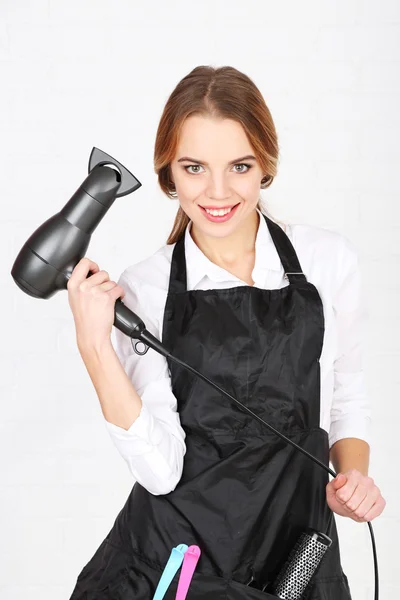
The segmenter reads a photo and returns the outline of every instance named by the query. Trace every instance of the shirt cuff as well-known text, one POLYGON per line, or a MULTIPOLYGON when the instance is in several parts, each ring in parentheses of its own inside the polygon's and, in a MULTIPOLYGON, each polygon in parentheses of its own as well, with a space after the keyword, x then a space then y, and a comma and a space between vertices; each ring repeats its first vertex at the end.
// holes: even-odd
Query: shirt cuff
POLYGON ((139 455, 150 451, 161 442, 164 433, 163 429, 146 406, 142 404, 141 410, 138 416, 128 430, 120 427, 105 420, 107 428, 116 445, 123 455, 139 455))
POLYGON ((371 445, 372 437, 372 422, 370 417, 362 417, 358 414, 353 417, 349 414, 345 420, 339 420, 331 423, 329 434, 329 449, 335 443, 341 439, 348 438, 356 438, 364 441, 371 445))

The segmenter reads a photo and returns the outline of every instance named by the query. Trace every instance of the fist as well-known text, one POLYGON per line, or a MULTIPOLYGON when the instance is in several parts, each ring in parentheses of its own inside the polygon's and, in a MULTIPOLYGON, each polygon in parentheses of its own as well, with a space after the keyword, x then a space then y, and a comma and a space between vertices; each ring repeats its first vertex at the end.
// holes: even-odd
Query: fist
POLYGON ((72 311, 76 329, 76 336, 78 348, 89 348, 100 349, 104 344, 109 342, 115 315, 115 303, 117 299, 125 297, 125 290, 114 281, 111 281, 107 272, 99 269, 98 265, 85 256, 78 262, 73 271, 67 285, 69 305, 72 311))
POLYGON ((331 480, 326 487, 326 492, 327 502, 332 511, 341 516, 348 517, 357 522, 364 522, 371 521, 382 513, 386 505, 386 501, 382 496, 380 490, 375 484, 373 479, 364 475, 356 469, 353 469, 344 473, 339 473, 336 478, 331 480))

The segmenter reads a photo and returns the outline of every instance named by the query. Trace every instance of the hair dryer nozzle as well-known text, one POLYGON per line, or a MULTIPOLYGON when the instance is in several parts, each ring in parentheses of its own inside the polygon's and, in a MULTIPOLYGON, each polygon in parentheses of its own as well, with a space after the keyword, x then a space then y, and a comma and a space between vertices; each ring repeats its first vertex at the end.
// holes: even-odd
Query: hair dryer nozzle
POLYGON ((122 180, 116 197, 121 197, 134 191, 142 185, 136 177, 120 163, 108 154, 95 147, 93 147, 89 160, 88 172, 90 173, 96 166, 112 164, 116 166, 121 175, 122 180))

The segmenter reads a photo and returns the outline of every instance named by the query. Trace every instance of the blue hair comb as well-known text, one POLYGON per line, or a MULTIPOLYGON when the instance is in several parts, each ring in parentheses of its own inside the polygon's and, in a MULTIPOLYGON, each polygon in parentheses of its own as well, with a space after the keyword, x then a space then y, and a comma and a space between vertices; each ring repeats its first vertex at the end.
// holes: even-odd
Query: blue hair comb
POLYGON ((168 588, 171 583, 173 578, 179 569, 183 561, 185 553, 188 549, 188 546, 185 544, 179 544, 178 546, 172 549, 170 556, 167 563, 161 576, 153 598, 153 600, 163 600, 168 588))

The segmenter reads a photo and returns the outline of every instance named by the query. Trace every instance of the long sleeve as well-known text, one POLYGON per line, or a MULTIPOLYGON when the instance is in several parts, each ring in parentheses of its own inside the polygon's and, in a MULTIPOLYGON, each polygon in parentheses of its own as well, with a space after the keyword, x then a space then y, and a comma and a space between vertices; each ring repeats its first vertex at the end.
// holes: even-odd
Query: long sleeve
MULTIPOLYGON (((114 348, 125 370, 142 401, 142 408, 138 417, 127 431, 122 428, 106 421, 109 433, 119 452, 126 462, 135 480, 154 495, 167 494, 175 488, 182 475, 184 455, 186 451, 184 430, 181 426, 177 406, 177 400, 172 391, 166 358, 150 348, 143 357, 134 352, 130 338, 115 328, 115 341, 114 348)), ((159 334, 158 316, 151 303, 146 300, 140 280, 133 280, 130 269, 129 279, 123 272, 118 281, 125 291, 124 304, 143 319, 148 331, 158 338, 159 334)))
POLYGON ((352 437, 361 439, 370 444, 371 434, 371 407, 366 393, 365 376, 363 367, 364 335, 368 317, 366 301, 362 296, 362 284, 357 249, 345 236, 341 236, 337 266, 336 290, 333 300, 333 305, 337 329, 337 351, 334 363, 334 390, 331 411, 331 423, 329 435, 330 448, 339 439, 352 437))

